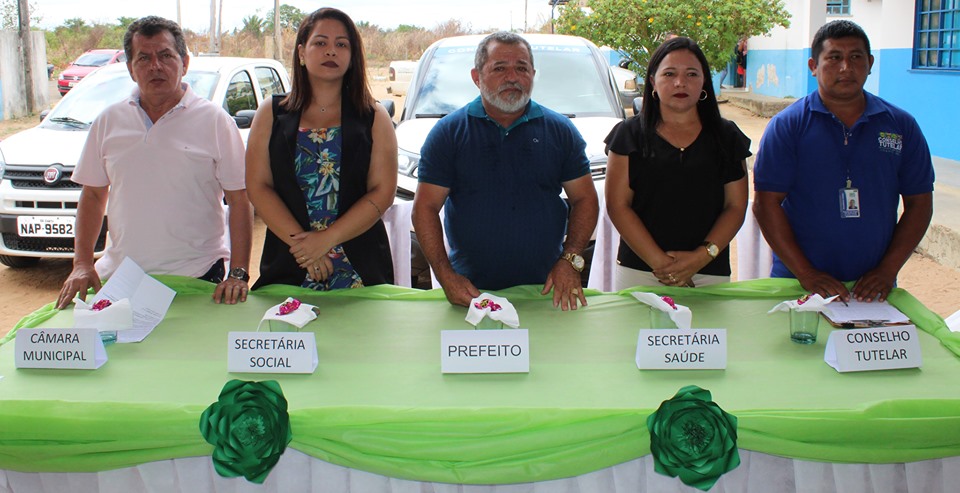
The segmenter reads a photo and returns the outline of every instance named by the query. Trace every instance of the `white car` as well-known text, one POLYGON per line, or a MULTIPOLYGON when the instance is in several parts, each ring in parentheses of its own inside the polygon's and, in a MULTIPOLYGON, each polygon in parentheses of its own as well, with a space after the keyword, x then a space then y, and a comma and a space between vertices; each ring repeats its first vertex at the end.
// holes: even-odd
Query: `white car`
MULTIPOLYGON (((37 126, 0 141, 0 263, 10 267, 26 267, 36 264, 40 258, 73 258, 75 217, 81 187, 70 180, 93 120, 108 106, 129 96, 135 85, 129 75, 125 64, 119 63, 101 68, 86 77, 62 99, 37 126)), ((253 116, 260 102, 274 94, 287 92, 290 87, 289 75, 281 63, 268 59, 193 56, 190 60, 189 69, 184 79, 198 95, 222 105, 235 119, 245 142, 253 116)), ((95 255, 99 257, 105 248, 107 224, 105 219, 95 249, 95 255)))
POLYGON ((390 83, 387 87, 387 93, 400 96, 406 96, 412 76, 418 62, 410 60, 391 61, 388 68, 388 79, 390 83))
MULTIPOLYGON (((604 139, 615 124, 623 120, 625 115, 616 83, 607 62, 593 43, 581 37, 544 34, 524 34, 524 38, 531 44, 536 72, 532 97, 537 103, 568 116, 580 132, 587 144, 586 151, 598 192, 602 198, 606 163, 604 139)), ((420 150, 429 132, 440 118, 467 104, 480 94, 470 75, 477 46, 484 36, 472 35, 447 38, 435 42, 422 55, 413 77, 396 131, 399 149, 399 175, 397 196, 399 200, 412 200, 416 190, 420 150)))

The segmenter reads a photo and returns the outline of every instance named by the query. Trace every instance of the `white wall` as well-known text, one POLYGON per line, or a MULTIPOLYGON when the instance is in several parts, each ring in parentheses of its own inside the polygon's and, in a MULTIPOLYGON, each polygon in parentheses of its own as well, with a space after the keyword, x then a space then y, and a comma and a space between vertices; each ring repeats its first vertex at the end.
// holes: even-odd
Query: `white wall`
POLYGON ((768 36, 759 36, 751 38, 748 44, 749 48, 785 50, 794 50, 808 48, 816 31, 826 22, 826 0, 785 0, 785 7, 791 15, 789 30, 778 26, 768 36))
MULTIPOLYGON (((876 36, 869 32, 871 43, 876 45, 876 49, 914 48, 914 29, 916 21, 915 1, 901 1, 888 0, 882 3, 882 14, 879 20, 879 31, 876 36)), ((877 0, 873 0, 873 3, 881 3, 877 0)))
MULTIPOLYGON (((0 105, 0 119, 7 119, 23 117, 29 114, 27 102, 24 95, 23 70, 20 60, 18 32, 11 30, 2 30, 0 34, 0 105)), ((49 106, 46 47, 44 33, 40 31, 32 31, 31 38, 34 57, 32 61, 33 82, 32 81, 36 107, 41 109, 49 106)))

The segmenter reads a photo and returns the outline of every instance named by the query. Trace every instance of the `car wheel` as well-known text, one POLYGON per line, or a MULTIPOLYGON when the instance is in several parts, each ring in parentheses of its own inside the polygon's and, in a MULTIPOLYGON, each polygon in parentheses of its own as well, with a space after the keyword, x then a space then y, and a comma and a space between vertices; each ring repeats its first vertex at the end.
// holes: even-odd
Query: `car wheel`
POLYGON ((34 266, 38 264, 41 258, 36 257, 28 257, 14 256, 0 255, 0 263, 11 268, 26 268, 34 266))

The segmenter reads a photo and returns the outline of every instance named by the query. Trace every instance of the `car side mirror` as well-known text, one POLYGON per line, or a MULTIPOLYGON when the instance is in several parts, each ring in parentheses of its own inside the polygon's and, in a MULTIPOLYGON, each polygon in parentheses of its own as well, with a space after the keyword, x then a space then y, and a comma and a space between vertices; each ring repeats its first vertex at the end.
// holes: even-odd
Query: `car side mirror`
POLYGON ((634 114, 635 115, 640 115, 642 105, 643 97, 641 96, 642 97, 638 97, 634 98, 632 106, 634 114))
POLYGON ((250 128, 253 119, 257 111, 248 109, 238 111, 236 115, 233 117, 239 129, 246 129, 250 128))
POLYGON ((387 111, 391 119, 395 116, 395 102, 391 99, 387 99, 385 100, 379 101, 384 107, 387 111))
POLYGON ((45 119, 50 112, 52 110, 48 109, 44 109, 46 110, 41 111, 39 115, 39 118, 41 122, 45 119))

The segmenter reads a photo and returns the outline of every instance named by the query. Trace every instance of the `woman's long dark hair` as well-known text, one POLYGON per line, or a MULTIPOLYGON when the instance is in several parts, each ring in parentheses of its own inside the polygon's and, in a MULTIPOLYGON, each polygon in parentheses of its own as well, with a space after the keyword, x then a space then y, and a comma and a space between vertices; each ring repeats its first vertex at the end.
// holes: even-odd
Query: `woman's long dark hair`
MULTIPOLYGON (((653 79, 661 63, 669 53, 679 50, 687 50, 694 54, 700 63, 704 79, 703 90, 707 93, 707 98, 697 103, 697 110, 702 128, 715 137, 719 136, 721 124, 721 117, 712 81, 712 73, 705 55, 699 47, 692 39, 685 37, 674 37, 664 42, 655 50, 650 59, 645 77, 644 92, 641 114, 643 119, 644 141, 644 155, 648 155, 649 145, 662 118, 659 96, 654 97, 653 88, 653 79)), ((726 155, 726 149, 722 142, 718 139, 721 148, 726 155)), ((693 96, 699 98, 700 94, 693 96)))
POLYGON ((321 8, 306 16, 299 25, 292 58, 293 78, 291 91, 281 103, 287 111, 303 111, 313 99, 312 91, 306 67, 300 64, 297 47, 305 46, 315 24, 322 19, 333 19, 342 23, 346 29, 350 45, 350 66, 344 76, 342 90, 344 95, 349 99, 360 115, 365 116, 373 112, 375 101, 367 81, 365 59, 362 40, 357 27, 349 16, 341 10, 333 8, 321 8))

